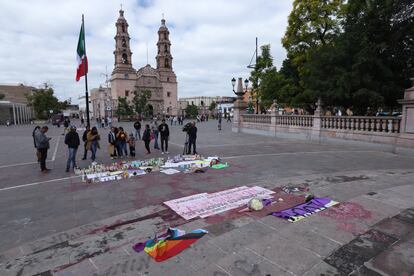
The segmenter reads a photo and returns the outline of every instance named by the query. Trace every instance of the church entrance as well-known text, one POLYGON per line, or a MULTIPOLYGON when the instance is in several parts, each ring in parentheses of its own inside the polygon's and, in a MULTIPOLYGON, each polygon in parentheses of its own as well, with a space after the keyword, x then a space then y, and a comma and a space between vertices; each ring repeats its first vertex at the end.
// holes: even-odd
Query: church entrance
POLYGON ((152 118, 154 114, 154 110, 152 105, 150 104, 148 104, 147 107, 147 116, 152 118))

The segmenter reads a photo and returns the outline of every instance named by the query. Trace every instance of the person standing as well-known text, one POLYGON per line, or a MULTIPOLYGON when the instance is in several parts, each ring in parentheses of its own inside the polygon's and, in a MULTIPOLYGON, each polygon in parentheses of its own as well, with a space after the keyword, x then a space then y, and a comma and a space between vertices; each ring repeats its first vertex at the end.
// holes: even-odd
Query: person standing
POLYGON ((82 116, 81 119, 81 123, 80 127, 84 128, 83 127, 85 126, 84 122, 84 118, 82 116))
POLYGON ((40 165, 41 171, 45 173, 49 171, 50 171, 46 166, 47 152, 49 148, 50 147, 49 142, 51 138, 46 136, 45 134, 48 130, 48 126, 44 126, 40 129, 41 130, 36 132, 35 137, 35 143, 39 152, 40 152, 40 165))
POLYGON ((65 144, 68 145, 68 151, 69 155, 67 161, 66 172, 69 172, 71 164, 73 169, 76 167, 76 156, 77 150, 80 144, 80 141, 79 136, 74 125, 70 126, 70 131, 66 134, 65 139, 65 144))
POLYGON ((165 119, 163 119, 161 124, 159 125, 158 130, 160 134, 160 138, 162 154, 166 153, 167 154, 169 153, 168 150, 169 130, 168 124, 165 123, 165 119))
POLYGON ((141 124, 139 120, 138 120, 134 123, 135 135, 135 139, 141 139, 141 132, 140 134, 141 128, 141 124))
POLYGON ((124 131, 123 127, 119 127, 119 130, 117 134, 118 146, 118 155, 122 157, 125 153, 125 157, 129 156, 128 155, 127 148, 127 141, 128 137, 126 132, 124 131))
POLYGON ((134 133, 130 133, 130 135, 128 141, 129 148, 130 154, 131 157, 135 157, 135 138, 133 134, 134 133))
POLYGON ((36 153, 37 161, 40 162, 40 153, 38 149, 37 148, 36 141, 35 137, 37 132, 40 131, 40 126, 36 126, 33 131, 32 134, 34 145, 35 150, 36 148, 36 153))
POLYGON ((145 129, 142 136, 142 140, 144 141, 146 150, 147 150, 147 154, 149 154, 151 153, 150 149, 151 133, 150 126, 147 124, 146 123, 145 129))
POLYGON ((116 155, 115 151, 116 145, 116 139, 115 128, 113 127, 112 126, 108 135, 108 141, 109 145, 108 146, 108 150, 110 154, 111 159, 114 159, 116 155))
POLYGON ((65 135, 68 129, 69 125, 70 122, 68 118, 65 118, 64 120, 64 124, 63 122, 64 127, 62 135, 65 135))
POLYGON ((87 144, 87 135, 90 130, 90 127, 88 126, 87 125, 85 131, 84 131, 82 136, 82 140, 84 143, 84 154, 82 160, 86 160, 87 158, 87 151, 88 153, 87 144))
POLYGON ((108 116, 107 118, 108 124, 109 127, 112 128, 112 118, 108 116))
POLYGON ((189 141, 188 150, 187 154, 191 154, 191 149, 193 146, 193 155, 197 154, 196 147, 197 130, 196 123, 197 122, 193 121, 190 128, 188 132, 189 137, 189 141))
POLYGON ((93 163, 96 159, 96 152, 98 148, 100 148, 99 144, 100 136, 98 132, 96 127, 94 127, 88 132, 87 137, 87 149, 92 151, 92 156, 91 158, 93 163))
POLYGON ((222 118, 221 114, 219 114, 218 123, 218 130, 221 131, 222 123, 222 118))
POLYGON ((158 143, 158 137, 159 135, 157 122, 155 120, 151 127, 152 135, 153 133, 154 143, 154 149, 158 149, 158 150, 160 149, 158 143))

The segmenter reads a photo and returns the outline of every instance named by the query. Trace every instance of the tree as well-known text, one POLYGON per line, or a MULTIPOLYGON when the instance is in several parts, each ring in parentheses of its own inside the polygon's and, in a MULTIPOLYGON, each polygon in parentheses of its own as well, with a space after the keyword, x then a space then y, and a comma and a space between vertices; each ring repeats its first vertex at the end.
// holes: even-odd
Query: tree
POLYGON ((133 113, 133 109, 131 105, 128 102, 126 97, 118 97, 118 103, 117 114, 119 117, 132 115, 133 113))
POLYGON ((293 10, 289 16, 288 21, 288 26, 285 35, 282 40, 282 44, 286 49, 289 56, 293 58, 295 64, 299 66, 306 58, 306 54, 309 49, 314 49, 324 45, 332 43, 337 34, 339 33, 340 29, 341 8, 344 0, 295 0, 293 4, 293 10))
POLYGON ((141 91, 134 91, 134 97, 132 101, 134 108, 135 112, 140 115, 142 115, 146 110, 146 108, 148 104, 148 102, 151 97, 151 91, 149 90, 143 90, 141 91))
POLYGON ((28 105, 33 107, 37 118, 42 119, 47 119, 48 117, 49 110, 53 110, 53 112, 61 111, 60 104, 57 98, 53 95, 54 93, 53 88, 47 86, 44 88, 40 88, 32 94, 27 94, 26 97, 28 101, 28 105))
POLYGON ((212 111, 216 109, 217 107, 217 103, 214 101, 212 101, 209 107, 209 111, 212 111))
POLYGON ((195 118, 198 114, 198 110, 197 106, 196 106, 193 104, 189 105, 188 104, 185 110, 186 114, 186 115, 192 118, 195 118))

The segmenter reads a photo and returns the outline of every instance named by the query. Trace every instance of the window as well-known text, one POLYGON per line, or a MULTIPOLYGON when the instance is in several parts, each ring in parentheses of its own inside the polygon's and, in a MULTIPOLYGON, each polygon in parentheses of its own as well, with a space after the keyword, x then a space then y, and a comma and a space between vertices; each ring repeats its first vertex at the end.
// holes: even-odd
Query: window
POLYGON ((165 67, 168 68, 170 67, 169 63, 169 59, 167 58, 165 58, 165 67))
POLYGON ((170 97, 171 96, 171 92, 167 92, 167 97, 170 97))
POLYGON ((128 73, 125 73, 124 76, 125 79, 128 79, 129 76, 128 73))
POLYGON ((201 101, 201 106, 204 106, 204 101, 201 101))
POLYGON ((128 60, 127 55, 125 52, 123 55, 122 53, 122 63, 124 64, 128 64, 128 60))
POLYGON ((191 105, 194 105, 194 103, 195 102, 191 101, 191 105))
POLYGON ((122 28, 122 32, 125 32, 125 24, 123 22, 121 26, 122 28))
POLYGON ((169 82, 169 77, 167 77, 167 82, 169 82))
POLYGON ((164 45, 164 51, 167 52, 168 50, 168 46, 166 45, 164 45))
POLYGON ((122 47, 126 47, 126 40, 124 39, 122 39, 122 47))
POLYGON ((128 97, 129 95, 129 91, 127 90, 125 90, 125 97, 128 97))

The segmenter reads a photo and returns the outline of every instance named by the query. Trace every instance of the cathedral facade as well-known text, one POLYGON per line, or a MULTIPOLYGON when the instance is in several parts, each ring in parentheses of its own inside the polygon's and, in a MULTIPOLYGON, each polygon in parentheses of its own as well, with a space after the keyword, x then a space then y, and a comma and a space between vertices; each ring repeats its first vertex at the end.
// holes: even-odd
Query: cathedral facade
POLYGON ((115 49, 114 54, 115 60, 114 69, 111 76, 111 93, 115 109, 117 106, 117 99, 120 97, 126 97, 131 104, 135 94, 147 90, 151 91, 151 97, 148 103, 150 112, 154 115, 177 115, 178 111, 177 84, 177 79, 172 67, 171 43, 169 36, 170 34, 163 18, 161 21, 161 25, 158 31, 158 39, 157 46, 158 50, 156 58, 156 68, 151 67, 149 64, 137 70, 135 70, 132 64, 132 54, 130 44, 130 37, 128 31, 128 24, 124 16, 124 11, 120 10, 118 19, 116 23, 115 49))

